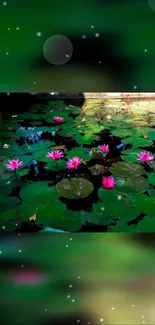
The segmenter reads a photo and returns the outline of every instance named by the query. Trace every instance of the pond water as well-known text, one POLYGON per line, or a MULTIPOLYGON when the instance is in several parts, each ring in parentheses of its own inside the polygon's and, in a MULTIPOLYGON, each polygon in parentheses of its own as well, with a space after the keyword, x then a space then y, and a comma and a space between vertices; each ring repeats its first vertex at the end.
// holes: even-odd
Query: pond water
POLYGON ((155 231, 155 164, 154 160, 155 146, 155 121, 154 104, 146 110, 148 102, 143 103, 143 110, 140 109, 139 103, 134 103, 128 99, 124 100, 124 106, 117 100, 100 100, 92 99, 91 101, 87 100, 83 107, 74 106, 63 100, 51 100, 36 104, 29 108, 27 112, 17 114, 13 113, 11 117, 3 119, 0 134, 1 149, 0 158, 0 224, 2 232, 34 232, 43 231, 48 229, 52 231, 79 232, 149 232, 155 231), (79 163, 75 162, 75 156, 79 158, 79 163), (22 162, 21 166, 12 164, 22 162), (52 155, 47 157, 48 152, 52 155))

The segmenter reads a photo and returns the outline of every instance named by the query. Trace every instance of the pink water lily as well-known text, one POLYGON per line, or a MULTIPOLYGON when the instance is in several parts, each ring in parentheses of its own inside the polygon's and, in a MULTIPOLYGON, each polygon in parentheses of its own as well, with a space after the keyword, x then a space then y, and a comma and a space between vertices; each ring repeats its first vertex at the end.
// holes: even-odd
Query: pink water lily
POLYGON ((107 176, 109 177, 103 177, 102 182, 102 186, 105 188, 110 188, 108 189, 113 188, 114 188, 114 186, 116 183, 113 177, 111 176, 107 176))
POLYGON ((56 151, 48 152, 46 156, 47 157, 53 159, 51 160, 59 159, 63 157, 64 157, 64 153, 63 152, 59 150, 54 150, 56 151))
POLYGON ((68 160, 67 165, 66 163, 67 168, 71 169, 75 168, 76 170, 81 163, 82 163, 82 159, 81 159, 77 156, 73 157, 73 158, 68 160))
POLYGON ((104 145, 100 146, 100 150, 104 152, 105 153, 109 152, 109 145, 103 144, 104 145))
POLYGON ((56 116, 52 118, 54 119, 53 120, 59 123, 63 122, 65 120, 63 119, 65 118, 56 116))
POLYGON ((154 159, 155 158, 151 155, 149 154, 151 153, 145 151, 143 152, 142 152, 139 154, 136 155, 140 158, 137 159, 143 162, 148 162, 154 159))
POLYGON ((7 169, 15 170, 16 169, 23 165, 23 164, 22 160, 20 163, 18 159, 14 159, 12 160, 8 160, 8 164, 6 164, 7 169))

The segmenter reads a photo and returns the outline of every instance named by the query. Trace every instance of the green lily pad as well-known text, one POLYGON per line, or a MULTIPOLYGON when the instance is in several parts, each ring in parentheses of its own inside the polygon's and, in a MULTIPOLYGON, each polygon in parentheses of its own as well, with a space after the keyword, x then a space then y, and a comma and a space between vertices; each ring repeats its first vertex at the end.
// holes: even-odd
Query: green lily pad
POLYGON ((148 147, 152 145, 152 141, 150 139, 142 138, 137 138, 130 137, 123 139, 123 143, 126 144, 130 144, 134 147, 136 148, 137 147, 148 147))
POLYGON ((151 129, 153 130, 151 130, 147 132, 147 136, 150 138, 148 139, 155 140, 155 130, 151 129))
POLYGON ((15 230, 21 226, 22 221, 18 214, 17 209, 11 209, 13 210, 8 210, 0 215, 0 224, 1 232, 11 232, 15 230))
POLYGON ((67 179, 67 178, 57 183, 56 187, 59 194, 60 195, 66 198, 71 199, 75 199, 84 198, 88 196, 93 190, 93 188, 94 188, 92 183, 86 179, 82 178, 75 178, 67 179))
POLYGON ((91 159, 91 157, 88 152, 88 148, 80 147, 76 147, 69 151, 67 151, 67 159, 73 158, 73 157, 77 156, 81 158, 82 160, 87 161, 91 159))
POLYGON ((133 177, 137 175, 137 176, 143 174, 144 172, 143 166, 139 165, 138 163, 122 162, 117 162, 119 163, 114 163, 110 168, 111 173, 112 173, 117 176, 128 177, 133 176, 133 177))
POLYGON ((150 196, 150 197, 155 198, 155 189, 151 189, 149 190, 148 191, 148 192, 150 196))
POLYGON ((58 170, 57 167, 58 164, 58 167, 61 171, 61 169, 65 169, 66 167, 66 161, 64 160, 58 160, 57 162, 57 166, 55 162, 56 161, 50 160, 52 159, 47 158, 49 162, 47 164, 45 168, 47 170, 58 170))
POLYGON ((136 228, 136 232, 145 233, 154 233, 155 231, 155 215, 154 213, 154 218, 151 218, 147 216, 143 218, 145 219, 139 221, 136 228))
POLYGON ((133 149, 128 149, 123 151, 121 157, 123 160, 133 162, 139 162, 138 160, 138 156, 136 156, 142 152, 142 149, 137 149, 131 148, 133 149))
POLYGON ((77 143, 81 145, 87 144, 91 144, 94 140, 98 140, 100 138, 96 135, 87 133, 83 135, 79 135, 79 134, 74 136, 74 138, 77 143))
POLYGON ((125 222, 119 221, 118 220, 115 226, 109 226, 108 228, 108 232, 116 232, 114 233, 118 232, 131 233, 135 233, 136 231, 136 227, 135 225, 127 226, 129 225, 125 222))
POLYGON ((136 195, 132 195, 131 200, 136 209, 140 212, 146 214, 151 217, 154 217, 155 215, 155 200, 152 198, 151 198, 144 194, 134 194, 136 195))
POLYGON ((92 166, 90 169, 91 174, 93 175, 97 175, 104 174, 107 170, 104 166, 96 164, 97 165, 92 166))
POLYGON ((48 186, 48 183, 52 183, 51 182, 44 181, 42 182, 32 183, 25 186, 24 186, 20 192, 20 198, 29 203, 36 204, 47 204, 51 202, 56 200, 59 196, 56 190, 55 186, 48 186))
POLYGON ((17 197, 9 196, 11 197, 6 197, 0 196, 0 213, 2 213, 10 209, 10 210, 14 208, 17 204, 19 200, 17 197))
POLYGON ((116 178, 116 182, 115 189, 119 191, 119 192, 128 193, 141 193, 147 190, 148 188, 148 183, 147 179, 142 176, 137 175, 134 177, 132 176, 124 178, 122 177, 118 177, 116 178))
POLYGON ((148 177, 148 182, 153 185, 155 186, 155 173, 147 173, 148 177))

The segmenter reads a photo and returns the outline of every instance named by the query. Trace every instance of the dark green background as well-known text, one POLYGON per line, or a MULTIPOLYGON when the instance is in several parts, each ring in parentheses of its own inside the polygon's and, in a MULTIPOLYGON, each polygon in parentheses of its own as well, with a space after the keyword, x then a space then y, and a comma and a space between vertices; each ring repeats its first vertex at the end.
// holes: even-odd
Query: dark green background
POLYGON ((3 92, 25 92, 80 91, 154 91, 155 81, 155 45, 154 41, 155 21, 155 11, 151 9, 147 0, 114 1, 92 0, 77 0, 79 1, 59 0, 55 1, 47 0, 42 1, 38 0, 26 1, 22 0, 8 0, 6 6, 0 4, 0 91, 3 92), (73 55, 71 60, 66 64, 62 66, 54 66, 48 63, 44 58, 42 50, 45 41, 51 36, 58 34, 64 35, 69 38, 73 45, 73 55), (43 36, 37 37, 36 32, 41 32, 43 36), (101 37, 95 38, 94 33, 99 33, 101 37), (86 39, 82 39, 82 35, 86 35, 86 39), (15 30, 17 26, 20 30, 15 30), (7 51, 10 55, 5 55, 7 51), (90 28, 93 24, 94 28, 90 28), (101 64, 97 63, 101 60, 101 64), (137 86, 136 90, 133 86, 137 86))

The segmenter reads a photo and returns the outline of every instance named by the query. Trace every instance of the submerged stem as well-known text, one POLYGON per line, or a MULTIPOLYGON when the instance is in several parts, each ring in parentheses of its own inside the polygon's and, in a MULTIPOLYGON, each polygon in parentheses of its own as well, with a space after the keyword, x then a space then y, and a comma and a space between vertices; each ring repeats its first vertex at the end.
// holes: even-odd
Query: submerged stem
POLYGON ((18 189, 19 189, 19 185, 17 175, 16 170, 16 168, 14 173, 15 173, 16 184, 18 189))

